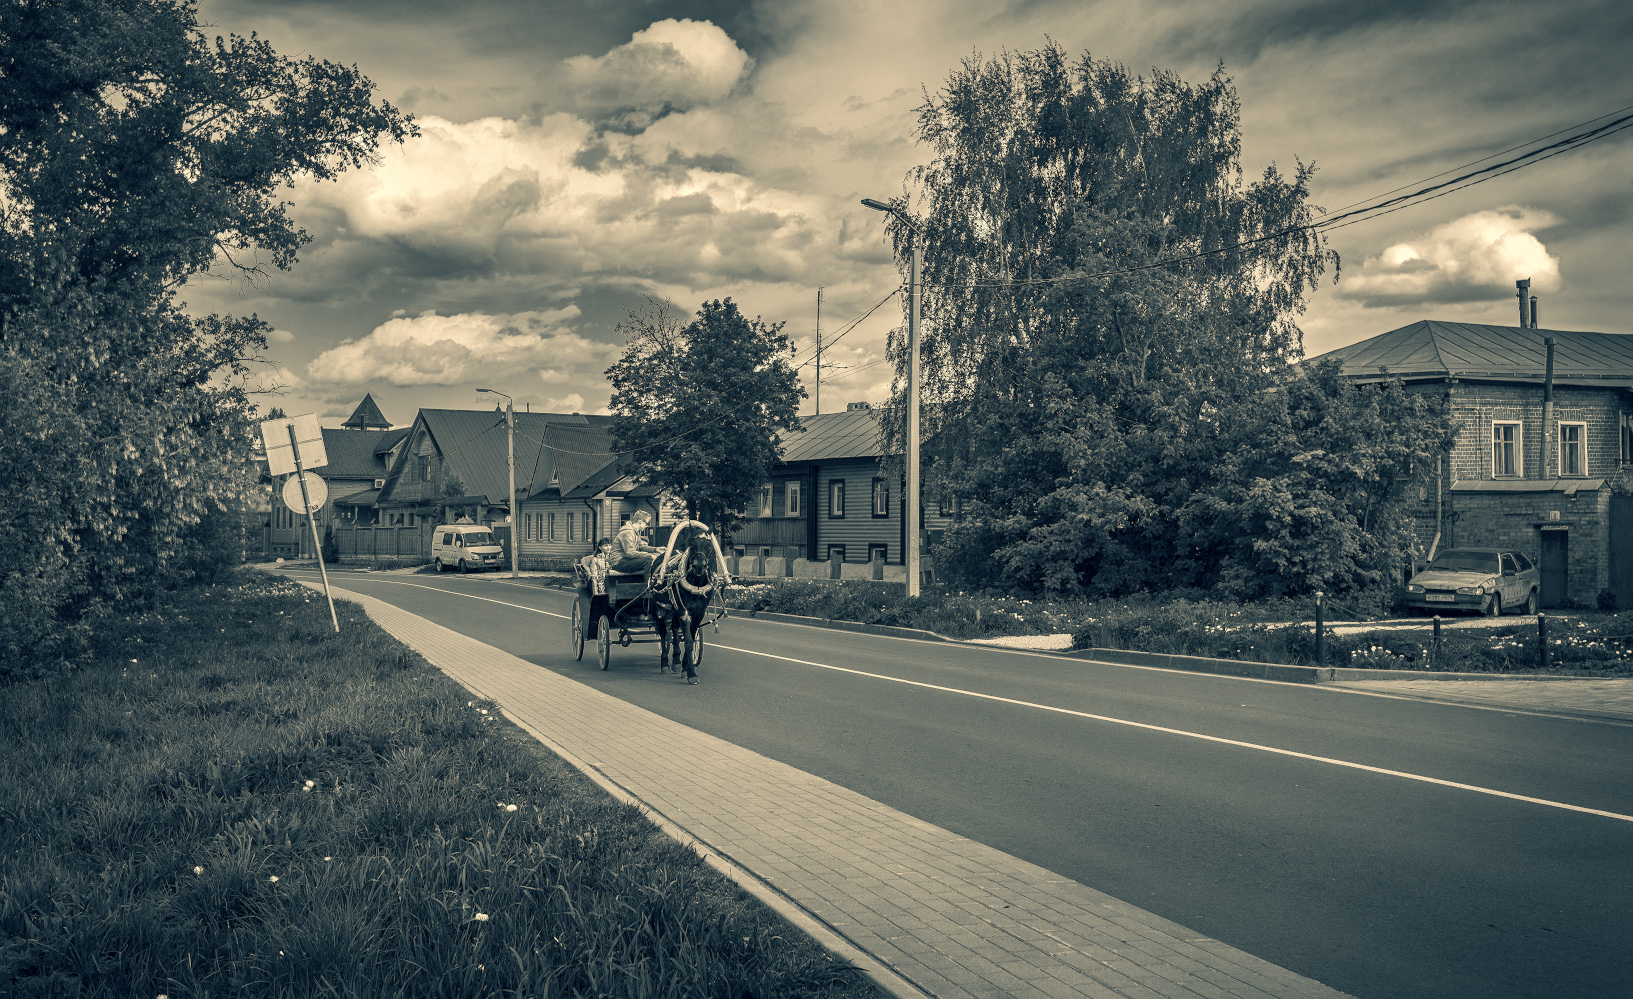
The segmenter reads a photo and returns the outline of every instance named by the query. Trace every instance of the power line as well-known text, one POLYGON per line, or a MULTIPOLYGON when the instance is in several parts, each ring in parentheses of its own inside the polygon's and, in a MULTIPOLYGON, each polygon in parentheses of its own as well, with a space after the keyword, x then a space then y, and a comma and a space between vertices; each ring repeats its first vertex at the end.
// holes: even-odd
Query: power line
MULTIPOLYGON (((1633 127, 1633 115, 1627 115, 1590 130, 1533 150, 1516 157, 1395 198, 1352 211, 1325 213, 1315 221, 1225 246, 1158 260, 1143 264, 1086 273, 1076 273, 1052 277, 962 284, 943 282, 938 287, 992 288, 1045 285, 1073 281, 1107 278, 1185 263, 1254 246, 1302 232, 1320 232, 1340 228, 1419 204, 1507 174, 1633 127)), ((1544 138, 1549 138, 1622 113, 1618 111, 1569 127, 1544 138)), ((1433 180, 1463 168, 1459 166, 1426 179, 1433 180)), ((1362 204, 1389 196, 1393 191, 1354 204, 1362 204)), ((1473 162, 1480 163, 1504 154, 1497 153, 1473 162)), ((1533 140, 1505 152, 1544 140, 1533 140)))

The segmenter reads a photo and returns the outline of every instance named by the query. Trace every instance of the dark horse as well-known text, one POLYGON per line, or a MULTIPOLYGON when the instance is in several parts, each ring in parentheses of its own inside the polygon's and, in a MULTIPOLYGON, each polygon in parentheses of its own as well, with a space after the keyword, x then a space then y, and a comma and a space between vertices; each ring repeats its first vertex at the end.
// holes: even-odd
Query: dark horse
POLYGON ((667 584, 655 589, 651 603, 651 613, 660 643, 660 673, 671 668, 671 642, 674 648, 674 667, 677 672, 684 671, 688 684, 698 683, 694 662, 694 651, 715 584, 716 572, 724 572, 724 566, 715 567, 716 553, 710 532, 694 522, 677 527, 682 534, 673 548, 681 560, 667 584))

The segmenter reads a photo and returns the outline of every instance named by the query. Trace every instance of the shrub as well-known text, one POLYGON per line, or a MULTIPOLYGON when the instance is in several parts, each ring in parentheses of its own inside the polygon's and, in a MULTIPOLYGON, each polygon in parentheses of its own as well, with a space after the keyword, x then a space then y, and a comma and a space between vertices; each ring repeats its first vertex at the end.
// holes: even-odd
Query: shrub
POLYGON ((182 532, 173 555, 165 562, 165 582, 168 588, 223 583, 244 560, 244 546, 246 511, 237 507, 207 511, 198 522, 182 532))
POLYGON ((324 531, 321 547, 321 555, 324 563, 335 564, 339 562, 339 549, 338 542, 335 536, 332 525, 326 525, 324 531))
POLYGON ((1616 593, 1608 588, 1600 590, 1597 596, 1597 606, 1601 611, 1610 612, 1616 612, 1618 609, 1618 599, 1616 593))

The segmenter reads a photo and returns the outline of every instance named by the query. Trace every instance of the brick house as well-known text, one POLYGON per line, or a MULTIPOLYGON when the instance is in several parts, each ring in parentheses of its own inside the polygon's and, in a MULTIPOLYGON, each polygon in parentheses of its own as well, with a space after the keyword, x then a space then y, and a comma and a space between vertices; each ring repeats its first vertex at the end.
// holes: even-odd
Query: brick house
POLYGON ((1615 593, 1620 607, 1633 607, 1633 501, 1626 472, 1633 457, 1633 335, 1468 324, 1424 320, 1323 355, 1341 360, 1343 375, 1360 383, 1401 380, 1410 391, 1445 393, 1458 428, 1453 448, 1431 469, 1422 469, 1416 503, 1416 539, 1422 556, 1453 546, 1503 546, 1527 552, 1543 569, 1543 606, 1593 605, 1602 589, 1615 593), (1552 343, 1552 377, 1549 383, 1549 339, 1552 343))

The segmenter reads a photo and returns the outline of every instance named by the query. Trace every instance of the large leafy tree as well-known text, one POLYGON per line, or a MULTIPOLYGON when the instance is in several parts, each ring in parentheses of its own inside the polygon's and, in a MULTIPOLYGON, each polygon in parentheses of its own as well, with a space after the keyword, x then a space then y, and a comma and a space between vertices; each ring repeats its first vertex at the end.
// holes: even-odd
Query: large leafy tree
POLYGON ((187 0, 23 0, 0 7, 0 381, 22 388, 0 412, 0 476, 8 485, 8 502, 0 506, 0 532, 15 540, 0 556, 0 658, 68 649, 97 611, 115 600, 140 600, 184 566, 196 566, 197 537, 220 535, 205 522, 234 515, 254 481, 247 463, 253 410, 243 382, 265 341, 266 325, 255 317, 188 316, 176 296, 188 278, 212 269, 257 276, 267 264, 288 269, 307 237, 292 221, 278 191, 299 178, 326 179, 374 158, 380 142, 413 135, 412 120, 372 97, 373 85, 355 68, 282 57, 258 37, 208 38, 187 0))
MULTIPOLYGON (((1300 163, 1289 178, 1271 166, 1249 183, 1242 178, 1238 100, 1223 70, 1197 85, 1162 71, 1148 77, 1050 45, 1038 51, 967 61, 920 110, 919 134, 934 158, 907 178, 918 234, 897 219, 890 230, 901 257, 914 237, 923 247, 924 448, 928 489, 959 493, 971 516, 950 534, 940 564, 976 580, 1058 593, 1119 594, 1146 588, 1203 587, 1241 596, 1311 587, 1366 587, 1384 579, 1400 532, 1376 519, 1437 437, 1424 402, 1362 398, 1327 374, 1314 382, 1289 367, 1303 352, 1296 319, 1321 275, 1338 262, 1311 225, 1320 215, 1307 196, 1313 167, 1300 163), (1335 440, 1325 435, 1335 411, 1356 416, 1343 459, 1310 457, 1335 440), (1417 413, 1421 422, 1405 427, 1363 415, 1381 404, 1393 417, 1417 413), (1257 503, 1265 515, 1238 516, 1257 503)), ((897 337, 890 347, 901 371, 904 345, 897 337)), ((899 407, 888 432, 901 440, 899 407)))
POLYGON ((690 515, 716 527, 727 538, 742 524, 742 514, 778 460, 782 434, 798 430, 797 410, 804 393, 791 362, 793 347, 780 324, 748 319, 730 298, 706 302, 687 326, 667 302, 650 302, 619 328, 627 335, 622 359, 607 372, 613 386, 611 435, 617 450, 632 452, 637 473, 643 483, 657 485, 686 504, 690 515))

